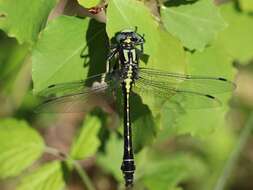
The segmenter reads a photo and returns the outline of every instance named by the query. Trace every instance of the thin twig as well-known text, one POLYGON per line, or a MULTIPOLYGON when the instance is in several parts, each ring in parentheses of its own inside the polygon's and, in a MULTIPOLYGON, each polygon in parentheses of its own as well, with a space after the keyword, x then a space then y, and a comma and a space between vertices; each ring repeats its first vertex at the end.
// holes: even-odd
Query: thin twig
POLYGON ((89 178, 89 177, 85 171, 84 171, 82 167, 77 161, 73 160, 72 159, 73 163, 73 164, 76 170, 81 178, 83 182, 86 186, 88 190, 95 190, 95 188, 92 183, 90 179, 89 178))
POLYGON ((68 159, 69 156, 66 154, 62 152, 55 148, 46 146, 44 150, 44 152, 52 155, 56 157, 60 157, 62 161, 63 160, 64 161, 68 159))
POLYGON ((235 166, 240 156, 242 150, 245 146, 251 134, 253 127, 253 113, 251 113, 245 127, 244 127, 242 132, 241 133, 237 144, 232 152, 227 162, 226 163, 222 173, 218 180, 214 190, 224 190, 227 182, 229 178, 231 173, 235 166))
POLYGON ((62 152, 55 148, 46 146, 48 147, 45 148, 45 152, 55 156, 58 156, 62 158, 71 162, 79 175, 84 184, 87 188, 87 190, 95 190, 95 188, 92 183, 87 174, 80 164, 75 160, 69 156, 69 155, 62 152))

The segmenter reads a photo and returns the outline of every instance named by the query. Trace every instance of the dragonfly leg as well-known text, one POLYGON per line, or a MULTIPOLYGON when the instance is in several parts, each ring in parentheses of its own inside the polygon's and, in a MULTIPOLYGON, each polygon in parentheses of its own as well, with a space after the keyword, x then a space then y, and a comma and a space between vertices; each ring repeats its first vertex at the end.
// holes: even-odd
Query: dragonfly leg
POLYGON ((114 47, 111 47, 110 52, 107 58, 106 65, 106 72, 102 75, 101 79, 101 83, 104 83, 105 81, 106 73, 107 75, 110 71, 110 62, 113 57, 114 57, 117 52, 118 51, 116 47, 112 46, 114 47))
POLYGON ((118 51, 118 48, 114 45, 110 48, 110 52, 107 57, 107 62, 110 62, 111 60, 115 55, 118 51))
POLYGON ((106 64, 106 71, 101 77, 101 83, 105 83, 105 78, 107 73, 108 75, 110 68, 110 62, 107 61, 106 64))

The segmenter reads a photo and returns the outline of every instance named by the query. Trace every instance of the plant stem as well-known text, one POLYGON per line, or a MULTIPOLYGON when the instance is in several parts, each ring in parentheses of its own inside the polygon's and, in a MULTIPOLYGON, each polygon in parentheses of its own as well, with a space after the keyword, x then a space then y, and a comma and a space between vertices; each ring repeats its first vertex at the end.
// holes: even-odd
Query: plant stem
POLYGON ((58 149, 51 147, 46 146, 45 148, 45 152, 52 155, 57 156, 61 156, 62 154, 58 149))
POLYGON ((86 186, 88 190, 95 190, 95 188, 92 183, 87 174, 83 169, 79 163, 77 161, 73 160, 73 163, 75 168, 83 182, 86 186))
POLYGON ((75 160, 69 156, 69 155, 62 152, 55 148, 51 147, 47 147, 49 146, 45 147, 45 152, 51 154, 55 156, 64 157, 66 161, 67 160, 70 161, 73 165, 80 177, 84 184, 87 188, 87 190, 95 190, 95 188, 92 183, 87 174, 79 163, 75 160))
POLYGON ((240 156, 242 150, 245 146, 251 134, 253 126, 253 113, 251 113, 247 122, 241 133, 238 141, 237 144, 231 154, 229 158, 224 167, 222 174, 219 178, 215 187, 214 190, 224 190, 229 177, 237 162, 240 156))

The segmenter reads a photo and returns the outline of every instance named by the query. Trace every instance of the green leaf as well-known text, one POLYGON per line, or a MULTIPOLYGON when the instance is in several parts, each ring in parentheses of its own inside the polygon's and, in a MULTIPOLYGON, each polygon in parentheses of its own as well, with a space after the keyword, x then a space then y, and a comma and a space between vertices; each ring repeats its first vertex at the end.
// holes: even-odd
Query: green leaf
POLYGON ((100 145, 100 141, 98 138, 98 134, 100 130, 101 126, 101 123, 98 117, 92 116, 86 116, 85 122, 82 127, 81 132, 80 130, 79 135, 75 140, 72 146, 71 151, 71 157, 75 159, 85 159, 93 155, 97 152, 98 148, 100 145))
POLYGON ((21 178, 21 183, 18 185, 17 190, 61 190, 65 188, 64 172, 64 164, 58 161, 53 161, 55 162, 48 163, 39 168, 35 171, 26 176, 22 179, 21 178))
MULTIPOLYGON (((223 101, 223 107, 217 108, 207 109, 203 109, 181 110, 168 103, 164 105, 160 115, 162 130, 159 135, 161 137, 169 136, 173 134, 185 134, 189 133, 195 136, 205 137, 210 134, 210 132, 217 128, 224 126, 224 117, 228 109, 226 105, 232 93, 227 93, 218 97, 223 101)), ((206 49, 202 52, 197 52, 193 54, 188 54, 189 62, 189 73, 192 74, 212 76, 221 76, 229 79, 233 79, 235 72, 231 64, 231 60, 228 54, 224 50, 222 46, 218 44, 213 44, 215 45, 206 49)))
POLYGON ((45 146, 43 140, 40 135, 25 122, 23 121, 19 121, 12 119, 5 119, 0 121, 0 178, 4 178, 19 175, 22 171, 28 167, 43 154, 44 146, 45 146))
POLYGON ((50 12, 55 5, 56 0, 21 0, 23 1, 17 0, 10 0, 8 1, 4 0, 0 0, 0 15, 4 15, 0 19, 0 28, 6 32, 8 36, 17 38, 18 42, 21 43, 27 42, 32 44, 37 38, 40 31, 44 26, 46 24, 47 18, 50 12))
POLYGON ((226 26, 225 22, 221 16, 218 9, 211 0, 202 0, 192 4, 187 5, 183 5, 176 7, 162 7, 161 12, 161 17, 167 31, 168 31, 175 36, 179 38, 182 42, 184 46, 191 50, 195 49, 201 51, 205 48, 206 45, 213 41, 219 31, 223 30, 226 26))
POLYGON ((78 0, 79 4, 87 8, 90 8, 95 6, 99 4, 100 0, 78 0))
POLYGON ((34 92, 36 93, 42 90, 51 84, 67 82, 84 79, 89 74, 91 74, 105 71, 105 63, 107 51, 105 48, 106 44, 105 28, 104 24, 100 24, 93 20, 87 19, 83 20, 78 18, 66 16, 61 16, 49 23, 45 30, 42 33, 32 53, 33 68, 32 73, 34 85, 34 92))
POLYGON ((242 14, 242 13, 237 11, 234 6, 233 2, 225 4, 221 8, 221 12, 226 21, 229 23, 229 27, 225 30, 221 32, 217 40, 220 44, 232 58, 236 59, 243 63, 243 62, 247 63, 247 61, 251 60, 253 56, 253 24, 253 19, 251 15, 242 14))
POLYGON ((253 10, 253 1, 251 0, 239 0, 239 2, 240 6, 243 11, 252 12, 253 10))
POLYGON ((97 159, 97 163, 106 171, 110 173, 119 181, 123 181, 123 179, 122 174, 120 169, 123 157, 123 140, 118 138, 117 137, 115 133, 112 133, 106 145, 105 152, 98 155, 97 159))
POLYGON ((144 52, 149 55, 149 60, 147 65, 140 65, 142 66, 156 68, 173 72, 184 72, 185 66, 185 59, 184 52, 182 46, 179 41, 174 38, 164 31, 162 29, 159 24, 155 19, 143 2, 132 0, 111 0, 107 9, 107 23, 106 27, 109 37, 111 38, 118 32, 124 29, 133 29, 137 26, 137 33, 145 35, 146 42, 144 46, 144 52))
POLYGON ((206 171, 205 172, 205 167, 201 160, 195 157, 188 154, 182 153, 174 153, 174 155, 170 155, 162 156, 159 152, 151 151, 151 149, 145 149, 136 156, 136 163, 137 167, 136 174, 136 181, 143 184, 149 189, 169 190, 176 189, 179 184, 184 180, 189 179, 193 179, 199 175, 203 175, 206 171))
POLYGON ((17 74, 17 73, 22 65, 29 50, 29 45, 25 44, 20 45, 14 38, 10 38, 6 36, 4 32, 0 32, 0 42, 1 40, 0 47, 0 75, 1 87, 6 89, 6 88, 12 86, 10 85, 11 79, 12 79, 16 80, 17 74), (4 81, 3 83, 1 82, 4 81))

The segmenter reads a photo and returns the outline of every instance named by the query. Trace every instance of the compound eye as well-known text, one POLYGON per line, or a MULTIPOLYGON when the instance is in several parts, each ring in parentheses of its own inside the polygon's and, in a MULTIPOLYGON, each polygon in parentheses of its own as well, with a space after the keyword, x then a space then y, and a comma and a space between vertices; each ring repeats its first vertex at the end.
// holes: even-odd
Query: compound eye
POLYGON ((139 39, 135 36, 133 36, 132 39, 132 41, 137 42, 139 39))
POLYGON ((118 34, 116 37, 116 41, 119 42, 120 42, 126 38, 126 35, 122 33, 118 34))
POLYGON ((135 41, 136 42, 141 40, 141 38, 138 34, 134 33, 133 36, 133 41, 135 41))

